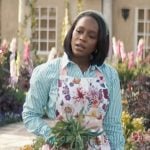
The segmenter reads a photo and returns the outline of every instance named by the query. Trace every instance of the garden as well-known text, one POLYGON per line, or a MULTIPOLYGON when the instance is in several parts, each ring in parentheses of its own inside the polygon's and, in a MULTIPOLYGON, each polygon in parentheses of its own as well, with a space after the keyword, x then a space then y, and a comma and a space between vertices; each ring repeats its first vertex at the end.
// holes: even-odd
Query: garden
MULTIPOLYGON (((126 52, 122 41, 113 38, 113 56, 107 62, 116 68, 119 74, 121 87, 122 101, 123 107, 122 118, 122 122, 124 134, 126 140, 125 149, 128 150, 146 150, 150 149, 150 100, 150 54, 144 51, 144 42, 142 39, 140 40, 136 51, 126 52)), ((5 40, 2 41, 0 51, 0 127, 8 124, 22 121, 21 115, 23 103, 24 103, 26 93, 29 87, 29 80, 31 76, 33 68, 42 62, 39 57, 34 57, 35 60, 32 59, 30 55, 30 42, 28 41, 25 42, 23 56, 23 63, 20 65, 19 63, 17 50, 16 45, 16 39, 12 39, 10 44, 5 40)), ((33 145, 25 145, 21 150, 33 149, 38 150, 44 143, 43 139, 40 137, 33 141, 33 145)))

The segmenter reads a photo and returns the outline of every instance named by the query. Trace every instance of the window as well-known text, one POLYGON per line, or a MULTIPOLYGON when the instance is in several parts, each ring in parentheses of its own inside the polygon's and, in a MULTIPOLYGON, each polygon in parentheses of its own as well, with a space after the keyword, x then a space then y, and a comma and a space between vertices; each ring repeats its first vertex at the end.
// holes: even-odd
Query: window
POLYGON ((36 20, 36 24, 35 29, 32 35, 32 39, 33 49, 37 50, 38 54, 45 54, 47 55, 52 48, 52 47, 56 47, 56 17, 57 11, 56 13, 56 8, 52 7, 46 7, 42 8, 36 8, 36 12, 35 14, 36 20))
POLYGON ((143 9, 138 8, 136 11, 136 41, 135 46, 137 46, 138 42, 141 38, 143 38, 145 43, 145 54, 149 53, 150 51, 150 9, 145 8, 143 9))

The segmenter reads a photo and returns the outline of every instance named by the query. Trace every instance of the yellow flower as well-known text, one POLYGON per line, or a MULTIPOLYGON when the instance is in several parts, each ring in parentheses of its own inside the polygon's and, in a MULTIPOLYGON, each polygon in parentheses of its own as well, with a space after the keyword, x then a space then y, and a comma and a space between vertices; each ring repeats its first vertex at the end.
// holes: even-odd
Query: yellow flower
POLYGON ((143 118, 142 117, 140 118, 134 118, 132 121, 132 123, 135 129, 138 130, 143 130, 144 129, 143 122, 143 118))
POLYGON ((122 122, 124 126, 129 123, 130 123, 131 119, 131 117, 129 113, 125 111, 123 111, 122 114, 122 122))
POLYGON ((19 149, 21 150, 33 150, 32 146, 30 145, 25 145, 21 148, 19 149))

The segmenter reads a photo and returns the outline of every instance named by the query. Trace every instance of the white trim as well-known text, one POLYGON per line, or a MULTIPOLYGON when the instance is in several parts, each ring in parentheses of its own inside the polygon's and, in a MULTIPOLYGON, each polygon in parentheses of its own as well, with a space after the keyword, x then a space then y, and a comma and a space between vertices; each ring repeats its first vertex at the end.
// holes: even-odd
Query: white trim
POLYGON ((134 46, 136 50, 137 48, 136 49, 138 42, 138 36, 142 36, 144 38, 145 44, 145 50, 147 51, 150 47, 150 42, 148 40, 150 37, 150 17, 148 21, 147 12, 150 11, 150 8, 136 8, 135 15, 135 41, 134 46), (143 10, 144 12, 144 18, 142 19, 137 19, 139 18, 138 14, 139 10, 143 10), (139 22, 140 23, 142 23, 144 27, 144 31, 143 32, 139 32, 138 29, 139 22))
POLYGON ((39 6, 40 7, 36 7, 36 8, 38 12, 38 16, 36 16, 36 18, 38 21, 38 26, 35 30, 38 34, 38 39, 34 38, 32 40, 33 42, 38 44, 37 47, 37 54, 45 54, 49 53, 50 50, 54 45, 56 48, 57 42, 57 7, 49 6, 48 7, 46 6, 43 7, 39 6), (41 46, 40 48, 42 42, 46 43, 46 47, 45 48, 47 49, 43 50, 43 48, 41 51, 41 46), (46 23, 45 27, 41 27, 41 20, 45 20, 46 22, 46 23), (54 9, 55 12, 54 16, 49 16, 51 15, 50 13, 51 9, 54 9), (54 27, 51 28, 49 24, 50 24, 50 21, 54 21, 54 27), (41 9, 43 9, 44 8, 46 12, 47 13, 44 13, 43 17, 41 13, 41 9), (44 32, 45 31, 47 32, 42 34, 44 34, 44 38, 42 39, 41 40, 41 35, 42 33, 40 32, 44 32), (50 40, 50 32, 55 32, 53 33, 55 37, 52 36, 50 40), (51 45, 52 47, 48 47, 51 45))
POLYGON ((49 51, 37 51, 37 55, 44 55, 42 56, 47 55, 49 54, 49 51))

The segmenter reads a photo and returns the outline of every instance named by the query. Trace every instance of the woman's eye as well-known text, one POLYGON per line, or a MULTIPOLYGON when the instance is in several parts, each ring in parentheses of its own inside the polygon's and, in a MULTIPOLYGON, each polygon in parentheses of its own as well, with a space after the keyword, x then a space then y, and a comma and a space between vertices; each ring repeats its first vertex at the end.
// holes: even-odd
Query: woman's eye
POLYGON ((96 36, 94 35, 90 35, 88 36, 92 39, 96 39, 96 36))
POLYGON ((76 30, 77 33, 82 33, 82 31, 80 30, 76 30))

